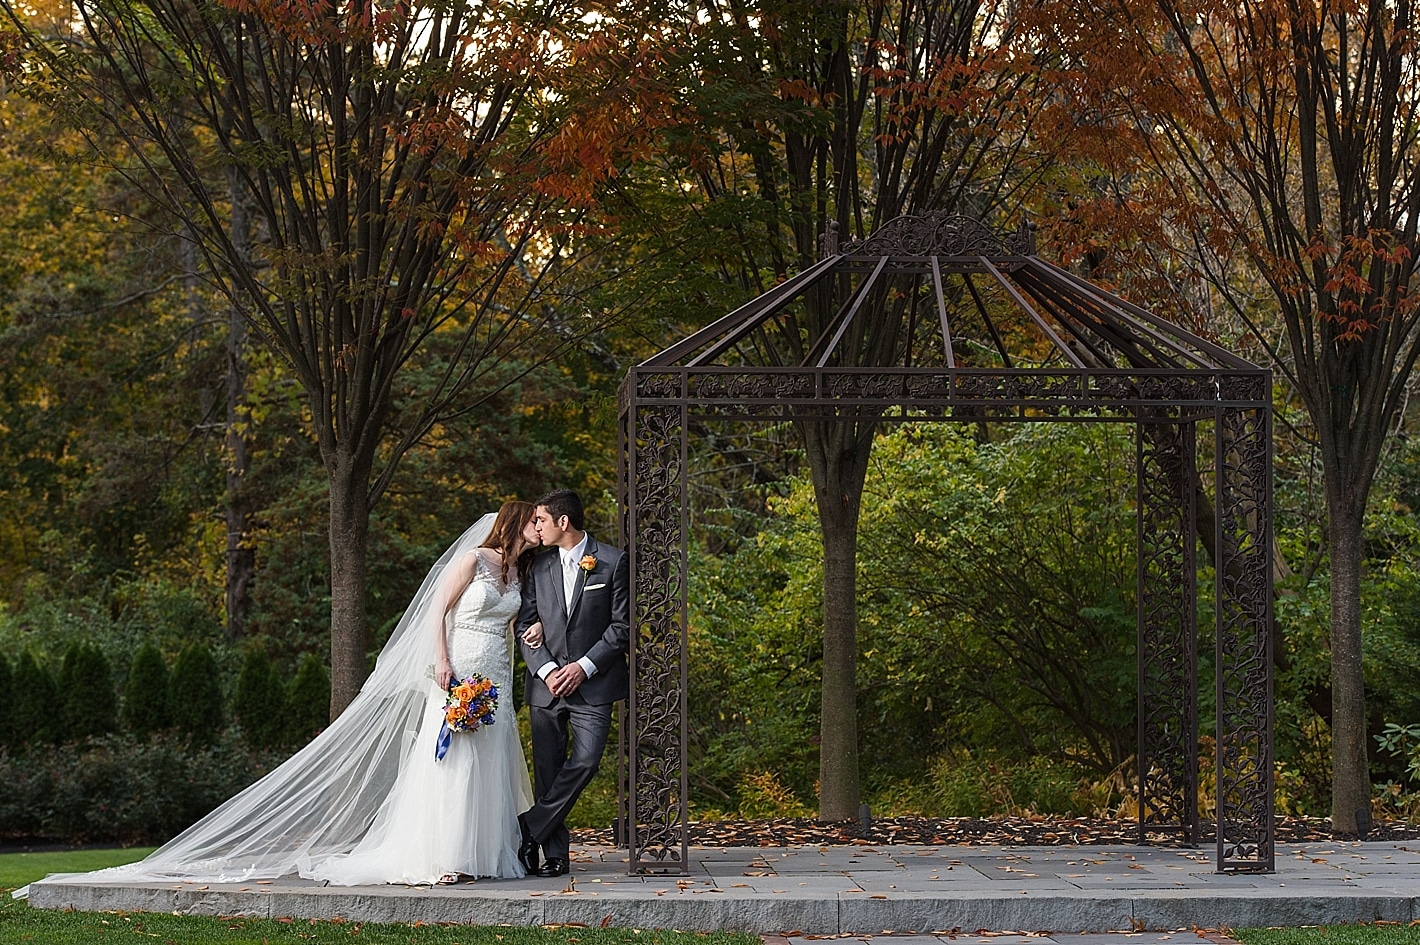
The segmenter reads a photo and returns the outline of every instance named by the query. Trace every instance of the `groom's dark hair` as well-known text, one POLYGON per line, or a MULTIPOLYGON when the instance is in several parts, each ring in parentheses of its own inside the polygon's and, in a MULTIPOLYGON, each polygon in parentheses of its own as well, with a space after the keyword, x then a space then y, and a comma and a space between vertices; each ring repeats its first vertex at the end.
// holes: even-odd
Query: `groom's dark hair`
POLYGON ((577 493, 570 489, 555 489, 537 499, 535 505, 545 507, 554 521, 566 515, 571 526, 579 531, 584 530, 584 511, 582 502, 577 493))

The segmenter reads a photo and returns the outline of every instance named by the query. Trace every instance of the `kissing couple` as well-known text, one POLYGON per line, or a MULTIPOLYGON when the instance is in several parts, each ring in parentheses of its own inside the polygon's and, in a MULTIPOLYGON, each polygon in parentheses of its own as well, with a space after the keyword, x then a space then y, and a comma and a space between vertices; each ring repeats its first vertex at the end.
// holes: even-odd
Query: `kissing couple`
POLYGON ((624 551, 602 543, 585 531, 582 502, 575 492, 560 488, 531 503, 513 501, 476 522, 435 563, 377 659, 374 670, 351 705, 305 748, 140 862, 85 875, 92 881, 170 880, 240 882, 296 875, 336 885, 450 883, 465 877, 556 877, 569 872, 568 814, 596 772, 606 745, 614 702, 628 695, 629 563, 624 551), (512 698, 514 636, 526 667, 525 688, 533 739, 534 789, 530 789, 512 698), (459 692, 497 696, 492 715, 471 731, 446 731, 459 692))

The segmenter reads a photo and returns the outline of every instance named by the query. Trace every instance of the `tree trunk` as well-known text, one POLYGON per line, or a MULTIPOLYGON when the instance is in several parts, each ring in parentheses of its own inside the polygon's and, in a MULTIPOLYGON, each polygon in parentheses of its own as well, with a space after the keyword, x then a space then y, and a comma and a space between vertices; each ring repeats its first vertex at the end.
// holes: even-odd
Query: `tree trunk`
POLYGON ((1333 772, 1332 833, 1343 836, 1357 835, 1357 811, 1370 811, 1372 790, 1367 757, 1367 734, 1362 660, 1361 577, 1364 549, 1361 515, 1356 514, 1337 477, 1329 476, 1327 492, 1330 548, 1331 674, 1331 727, 1333 772))
POLYGON ((246 337, 245 321, 234 308, 230 316, 227 352, 226 415, 226 606, 228 639, 237 639, 243 635, 250 610, 250 593, 255 574, 255 552, 247 541, 248 511, 243 479, 250 465, 247 444, 240 425, 245 391, 245 367, 244 356, 246 337))
POLYGON ((862 494, 872 442, 871 427, 865 436, 859 433, 860 424, 851 419, 838 419, 805 424, 806 450, 813 476, 823 544, 823 644, 820 745, 820 821, 857 819, 861 800, 856 719, 856 545, 862 494))
MULTIPOLYGON (((248 419, 244 409, 246 370, 245 357, 249 331, 246 320, 236 305, 229 307, 229 321, 226 352, 226 556, 226 610, 228 639, 237 639, 244 635, 245 625, 250 612, 250 593, 255 575, 255 552, 247 540, 249 510, 244 489, 245 476, 250 466, 250 459, 242 424, 248 419)), ((248 220, 238 177, 234 168, 228 168, 228 184, 232 207, 231 232, 233 245, 242 258, 249 258, 249 237, 248 220)))
POLYGON ((351 472, 347 461, 330 470, 330 494, 331 686, 330 719, 334 720, 356 696, 367 675, 366 566, 369 514, 366 489, 369 476, 351 472))

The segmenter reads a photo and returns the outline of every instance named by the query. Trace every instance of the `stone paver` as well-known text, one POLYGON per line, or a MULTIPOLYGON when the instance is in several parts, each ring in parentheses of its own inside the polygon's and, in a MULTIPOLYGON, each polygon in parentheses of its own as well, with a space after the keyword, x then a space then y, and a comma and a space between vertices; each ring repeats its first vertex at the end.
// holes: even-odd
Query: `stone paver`
POLYGON ((789 945, 808 935, 891 936, 891 945, 1044 945, 1048 940, 1075 945, 1201 945, 1191 930, 1262 925, 1304 925, 1381 920, 1409 922, 1420 917, 1420 843, 1337 843, 1279 846, 1276 874, 1214 874, 1211 851, 1132 847, 1033 847, 885 846, 692 849, 689 876, 628 876, 624 851, 595 847, 579 848, 567 880, 484 880, 445 887, 329 887, 296 878, 249 884, 98 884, 80 877, 46 880, 30 887, 30 903, 38 908, 110 909, 359 920, 538 924, 561 923, 706 930, 737 929, 788 936, 789 945))

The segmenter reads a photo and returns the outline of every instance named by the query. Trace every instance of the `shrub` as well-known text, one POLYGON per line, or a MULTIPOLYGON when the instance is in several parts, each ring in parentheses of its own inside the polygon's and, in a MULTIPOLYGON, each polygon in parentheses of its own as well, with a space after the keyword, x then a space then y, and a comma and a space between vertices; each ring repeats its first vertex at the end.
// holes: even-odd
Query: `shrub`
POLYGON ((201 746, 176 733, 159 733, 143 740, 129 734, 87 739, 64 753, 41 750, 18 753, 0 752, 0 840, 29 842, 149 844, 165 842, 281 762, 280 753, 250 750, 234 732, 219 735, 211 746, 201 746))
POLYGON ((130 731, 141 737, 170 725, 167 707, 169 673, 161 652, 151 640, 147 640, 139 648, 133 657, 124 691, 123 717, 130 731))
POLYGON ((58 695, 63 728, 61 736, 62 740, 107 734, 116 730, 119 714, 111 664, 102 651, 87 641, 75 641, 69 645, 62 660, 58 683, 58 695))
POLYGON ((776 818, 800 818, 813 816, 814 812, 804 805, 791 790, 785 787, 774 773, 768 771, 744 775, 739 786, 739 815, 745 819, 754 820, 776 818))
POLYGON ((0 746, 10 746, 13 732, 12 719, 12 672, 9 660, 4 655, 0 653, 0 746))
POLYGON ((1036 814, 1090 814, 1094 812, 1082 781, 1083 772, 1073 766, 1055 762, 1043 757, 1018 760, 987 754, 975 757, 963 750, 936 760, 931 768, 929 814, 937 816, 977 816, 1036 814))
POLYGON ((330 684, 329 676, 322 661, 313 654, 307 654, 303 659, 292 682, 287 701, 287 715, 286 738, 289 744, 299 747, 307 742, 329 724, 330 684))
POLYGON ((21 653, 16 665, 12 682, 12 708, 13 744, 17 745, 58 741, 61 726, 56 683, 47 669, 40 663, 32 652, 27 649, 21 653))
POLYGON ((202 644, 189 644, 180 652, 168 681, 167 713, 171 722, 179 731, 187 734, 195 744, 206 745, 214 742, 224 723, 220 671, 210 650, 202 644))
POLYGON ((264 649, 253 646, 247 652, 235 689, 232 706, 234 718, 238 722, 249 745, 256 748, 276 748, 284 741, 286 726, 286 697, 284 687, 264 649))

